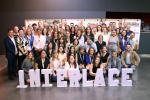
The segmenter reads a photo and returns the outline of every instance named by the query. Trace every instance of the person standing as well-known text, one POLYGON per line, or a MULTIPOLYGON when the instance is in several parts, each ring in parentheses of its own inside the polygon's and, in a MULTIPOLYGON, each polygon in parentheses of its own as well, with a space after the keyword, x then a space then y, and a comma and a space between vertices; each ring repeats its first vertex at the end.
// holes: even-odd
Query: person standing
POLYGON ((24 59, 26 58, 27 50, 28 41, 24 38, 23 30, 19 30, 19 35, 17 39, 18 55, 18 70, 21 70, 21 66, 24 59))
POLYGON ((42 33, 41 29, 38 28, 36 32, 37 32, 37 35, 34 36, 33 45, 34 51, 34 55, 35 57, 33 58, 38 59, 36 58, 40 57, 40 53, 44 48, 45 50, 46 38, 46 37, 42 35, 42 33))
POLYGON ((6 57, 8 61, 8 68, 7 66, 8 70, 8 77, 10 80, 14 80, 17 75, 16 74, 16 63, 17 51, 18 53, 16 43, 14 37, 14 33, 12 29, 9 29, 8 32, 8 36, 4 39, 4 43, 6 51, 6 57))

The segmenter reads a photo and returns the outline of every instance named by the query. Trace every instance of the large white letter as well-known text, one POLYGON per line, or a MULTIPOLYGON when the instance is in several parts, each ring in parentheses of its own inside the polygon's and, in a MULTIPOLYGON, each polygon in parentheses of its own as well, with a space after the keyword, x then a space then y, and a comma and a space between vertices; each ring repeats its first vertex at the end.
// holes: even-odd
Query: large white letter
POLYGON ((108 70, 108 82, 109 86, 118 86, 119 84, 119 80, 118 79, 114 79, 114 75, 115 75, 119 76, 119 72, 120 73, 118 69, 116 68, 112 68, 108 70))
POLYGON ((67 70, 63 69, 58 69, 57 72, 57 87, 67 87, 67 81, 63 81, 64 79, 65 71, 67 70))
POLYGON ((94 84, 95 88, 97 86, 105 86, 105 82, 103 74, 103 69, 97 69, 96 75, 95 78, 94 84))
POLYGON ((122 71, 122 83, 121 81, 122 86, 132 86, 132 80, 129 79, 129 74, 132 74, 133 73, 133 69, 131 68, 123 68, 122 71))
POLYGON ((79 83, 80 78, 81 79, 80 75, 80 71, 76 69, 72 69, 68 70, 68 71, 70 83, 70 87, 79 87, 80 86, 79 83))
POLYGON ((24 71, 23 70, 19 70, 18 72, 19 78, 19 86, 18 84, 17 88, 27 88, 27 85, 25 85, 24 78, 24 71))
POLYGON ((82 76, 83 87, 93 86, 93 80, 89 81, 87 81, 87 69, 82 69, 83 78, 82 76))
POLYGON ((31 69, 29 70, 30 82, 30 87, 40 87, 41 84, 40 79, 40 69, 33 70, 35 69, 31 69))
POLYGON ((52 69, 42 69, 41 72, 41 74, 44 74, 45 80, 45 84, 42 85, 42 87, 52 87, 52 84, 49 83, 49 75, 52 74, 52 69))

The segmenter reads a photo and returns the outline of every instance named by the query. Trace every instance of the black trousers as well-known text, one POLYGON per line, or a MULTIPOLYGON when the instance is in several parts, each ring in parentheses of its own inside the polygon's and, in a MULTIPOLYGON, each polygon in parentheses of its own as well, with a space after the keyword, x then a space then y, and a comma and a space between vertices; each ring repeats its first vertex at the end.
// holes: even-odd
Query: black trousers
POLYGON ((21 68, 24 58, 25 60, 26 55, 21 55, 23 56, 18 56, 18 70, 19 70, 23 69, 21 68))
POLYGON ((7 66, 8 72, 8 78, 14 78, 16 75, 17 70, 15 69, 17 69, 16 65, 16 61, 17 57, 16 55, 9 55, 8 57, 7 55, 8 64, 8 68, 7 66))

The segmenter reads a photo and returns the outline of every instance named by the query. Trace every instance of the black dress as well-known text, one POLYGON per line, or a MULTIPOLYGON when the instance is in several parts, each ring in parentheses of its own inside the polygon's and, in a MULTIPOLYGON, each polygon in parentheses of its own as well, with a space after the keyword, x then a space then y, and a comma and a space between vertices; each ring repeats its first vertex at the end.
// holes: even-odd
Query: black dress
MULTIPOLYGON (((97 72, 97 69, 100 68, 94 65, 93 66, 92 72, 95 73, 97 72)), ((89 80, 94 80, 95 78, 95 76, 91 76, 89 72, 88 77, 89 80)), ((100 66, 100 65, 101 64, 97 65, 100 66)))
POLYGON ((102 54, 101 57, 101 63, 106 63, 109 56, 109 55, 108 51, 104 56, 102 54))

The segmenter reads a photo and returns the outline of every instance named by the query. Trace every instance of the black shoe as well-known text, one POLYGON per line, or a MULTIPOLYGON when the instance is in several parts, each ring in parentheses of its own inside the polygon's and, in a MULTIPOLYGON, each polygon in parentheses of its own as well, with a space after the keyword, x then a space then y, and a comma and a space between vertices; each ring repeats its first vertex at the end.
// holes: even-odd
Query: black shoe
POLYGON ((15 78, 14 77, 10 77, 7 79, 11 80, 15 80, 15 78))
POLYGON ((17 78, 18 78, 18 74, 15 74, 14 77, 17 78))

